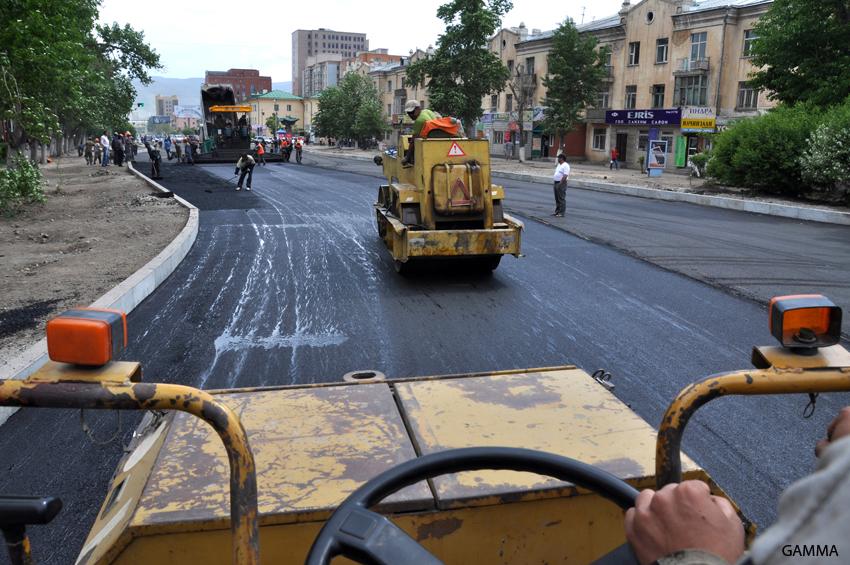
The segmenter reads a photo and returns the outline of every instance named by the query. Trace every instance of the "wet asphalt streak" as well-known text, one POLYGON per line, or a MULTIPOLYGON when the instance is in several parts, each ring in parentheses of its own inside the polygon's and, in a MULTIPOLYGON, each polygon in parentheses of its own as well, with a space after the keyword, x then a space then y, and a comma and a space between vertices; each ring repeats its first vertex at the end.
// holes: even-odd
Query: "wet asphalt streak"
MULTIPOLYGON (((399 277, 376 234, 372 208, 378 185, 376 178, 293 163, 256 168, 252 193, 234 191, 231 165, 180 166, 166 163, 163 184, 201 208, 200 232, 195 247, 173 275, 128 317, 132 343, 123 358, 142 361, 146 382, 164 381, 209 388, 256 386, 337 381, 348 370, 376 369, 395 377, 575 364, 589 372, 602 367, 613 373, 617 396, 655 426, 668 402, 689 382, 717 372, 748 367, 751 344, 771 343, 763 306, 537 222, 527 222, 523 239, 524 259, 505 258, 493 277, 436 268, 412 278, 399 277)), ((805 397, 721 399, 704 408, 691 424, 684 449, 703 465, 759 525, 772 522, 779 491, 814 468, 812 446, 848 396, 822 396, 813 419, 801 419, 805 397)), ((94 446, 82 436, 77 411, 28 410, 13 415, 0 434, 0 452, 4 453, 0 492, 59 495, 66 507, 52 525, 31 529, 37 557, 43 563, 72 562, 104 497, 110 475, 122 451, 121 442, 94 446)), ((106 439, 115 432, 116 415, 85 413, 97 436, 106 439)), ((122 439, 126 441, 138 417, 125 415, 122 439)))

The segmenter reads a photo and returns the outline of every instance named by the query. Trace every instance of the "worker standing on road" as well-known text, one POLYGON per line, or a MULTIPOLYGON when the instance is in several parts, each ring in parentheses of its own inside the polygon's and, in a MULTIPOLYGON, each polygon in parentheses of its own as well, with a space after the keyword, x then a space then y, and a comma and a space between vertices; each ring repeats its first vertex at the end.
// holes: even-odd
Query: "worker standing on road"
POLYGON ((265 154, 264 142, 262 140, 257 142, 256 150, 257 154, 257 160, 260 164, 264 166, 266 165, 266 161, 264 156, 265 154))
POLYGON ((296 162, 301 165, 302 159, 302 148, 303 150, 301 138, 296 138, 295 143, 296 162))
POLYGON ((555 211, 551 216, 558 217, 563 217, 565 212, 565 197, 568 179, 570 172, 570 166, 566 161, 566 157, 563 153, 558 155, 558 165, 553 176, 556 207, 555 211))
POLYGON ((251 191, 252 175, 253 169, 256 163, 253 157, 244 152, 240 157, 236 164, 236 169, 234 174, 238 174, 240 175, 238 180, 236 190, 238 191, 242 189, 243 181, 247 174, 247 183, 246 190, 251 191))

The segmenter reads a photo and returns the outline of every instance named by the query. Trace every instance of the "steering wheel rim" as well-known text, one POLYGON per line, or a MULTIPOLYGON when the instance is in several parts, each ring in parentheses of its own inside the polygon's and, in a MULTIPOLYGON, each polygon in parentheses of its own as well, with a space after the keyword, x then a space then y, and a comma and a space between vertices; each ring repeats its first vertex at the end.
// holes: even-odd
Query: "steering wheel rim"
POLYGON ((413 459, 387 470, 368 481, 349 495, 331 515, 315 540, 305 561, 306 565, 328 565, 334 557, 341 555, 362 563, 379 565, 397 562, 415 564, 436 564, 441 562, 386 518, 367 509, 402 489, 426 479, 442 475, 473 470, 507 470, 531 472, 565 481, 594 492, 618 505, 624 510, 633 507, 638 491, 611 473, 571 458, 529 449, 500 447, 477 447, 447 450, 413 459), (393 545, 398 545, 401 549, 396 551, 393 545))

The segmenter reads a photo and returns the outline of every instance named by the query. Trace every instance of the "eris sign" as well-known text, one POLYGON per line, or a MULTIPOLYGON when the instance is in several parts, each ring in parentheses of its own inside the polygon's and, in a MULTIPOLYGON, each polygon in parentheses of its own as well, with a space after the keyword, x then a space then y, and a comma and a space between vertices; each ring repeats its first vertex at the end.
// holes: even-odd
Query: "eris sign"
POLYGON ((681 116, 679 108, 673 109, 647 109, 639 110, 635 109, 617 110, 610 110, 606 111, 606 124, 615 125, 643 125, 654 126, 677 125, 680 123, 681 116))

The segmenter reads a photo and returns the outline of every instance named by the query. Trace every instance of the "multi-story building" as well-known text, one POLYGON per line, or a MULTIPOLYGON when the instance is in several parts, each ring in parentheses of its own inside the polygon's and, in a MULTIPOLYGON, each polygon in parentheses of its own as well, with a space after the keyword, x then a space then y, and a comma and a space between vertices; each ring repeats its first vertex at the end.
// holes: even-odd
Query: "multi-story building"
POLYGON ((178 97, 175 95, 167 96, 155 95, 155 101, 156 115, 163 116, 168 116, 173 115, 174 107, 179 105, 178 97))
POLYGON ((373 81, 378 92, 388 125, 400 130, 405 121, 410 122, 409 118, 404 114, 404 108, 407 100, 418 100, 424 109, 430 105, 425 85, 413 84, 407 80, 407 69, 412 63, 434 51, 430 46, 426 52, 420 49, 412 51, 409 56, 401 58, 400 62, 373 65, 367 74, 373 81))
MULTIPOLYGON (((526 72, 530 70, 529 85, 535 84, 530 124, 527 112, 523 123, 531 134, 525 141, 531 143, 531 156, 552 157, 562 144, 568 155, 580 156, 590 161, 607 162, 612 148, 617 147, 621 161, 634 164, 645 154, 650 138, 665 142, 669 163, 684 167, 688 155, 707 148, 708 140, 704 135, 723 129, 732 120, 761 113, 775 104, 747 85, 748 76, 755 70, 750 59, 755 23, 768 9, 773 0, 645 0, 634 4, 626 0, 618 14, 577 26, 582 34, 591 34, 610 51, 603 86, 593 107, 586 110, 584 123, 562 139, 542 132, 543 104, 546 93, 541 80, 548 74, 548 55, 551 50, 553 31, 533 32, 510 47, 513 30, 502 30, 491 39, 490 47, 508 65, 523 64, 526 72)), ((501 137, 511 126, 509 112, 511 91, 507 89, 497 96, 483 99, 483 128, 497 152, 501 137)))
POLYGON ((305 106, 303 98, 281 90, 273 90, 265 93, 254 95, 248 98, 247 102, 252 108, 250 118, 252 127, 256 133, 263 135, 272 135, 286 123, 293 131, 299 131, 303 129, 308 129, 309 124, 305 125, 305 106), (271 116, 278 126, 272 132, 266 123, 271 116))
POLYGON ((272 79, 268 76, 261 76, 258 70, 254 69, 232 69, 225 71, 205 71, 205 84, 210 85, 220 84, 223 85, 230 85, 233 89, 236 102, 239 103, 246 101, 249 97, 257 93, 267 92, 272 89, 272 79))
POLYGON ((305 63, 305 67, 302 76, 302 92, 304 97, 317 97, 324 89, 337 86, 342 76, 341 68, 343 59, 343 55, 332 53, 327 53, 308 57, 305 63))
POLYGON ((307 66, 307 58, 326 54, 336 54, 341 56, 340 60, 353 57, 360 52, 369 51, 369 43, 365 33, 342 32, 322 28, 315 30, 297 30, 292 33, 292 68, 293 94, 300 96, 305 96, 304 72, 307 66))
POLYGON ((382 48, 364 52, 357 53, 354 57, 347 58, 342 60, 340 73, 342 77, 351 72, 359 72, 363 74, 364 70, 376 65, 389 64, 399 64, 404 56, 389 54, 387 49, 382 48))

